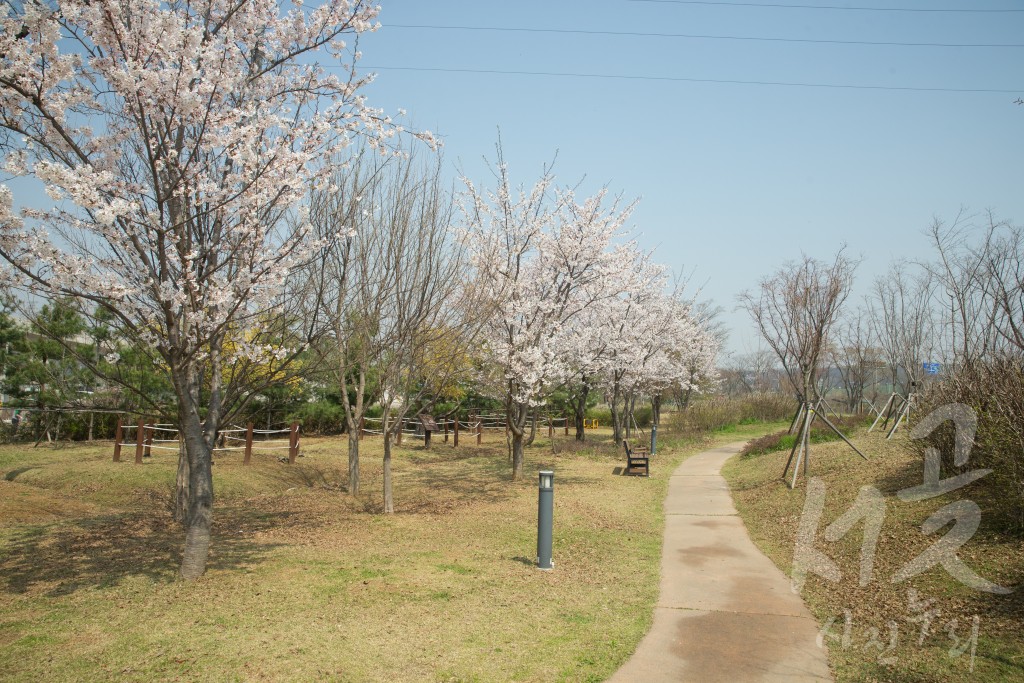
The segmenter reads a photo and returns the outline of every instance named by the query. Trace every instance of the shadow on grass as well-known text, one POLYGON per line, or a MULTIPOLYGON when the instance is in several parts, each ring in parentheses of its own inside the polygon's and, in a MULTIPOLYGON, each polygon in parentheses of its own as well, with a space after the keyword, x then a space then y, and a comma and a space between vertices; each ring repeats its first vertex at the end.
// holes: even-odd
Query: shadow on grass
MULTIPOLYGON (((162 511, 157 513, 119 513, 84 518, 57 525, 27 527, 11 535, 0 562, 0 582, 7 593, 24 593, 38 587, 51 597, 71 594, 81 589, 111 587, 130 577, 146 577, 157 582, 167 583, 176 580, 184 541, 184 530, 162 511)), ((253 539, 257 532, 301 524, 307 528, 311 521, 296 513, 280 512, 269 514, 260 511, 221 508, 214 511, 214 527, 208 569, 232 570, 258 563, 279 543, 257 543, 253 539)))
POLYGON ((42 469, 38 466, 27 466, 12 470, 8 472, 4 475, 4 480, 11 482, 15 481, 20 475, 32 470, 37 469, 42 469))

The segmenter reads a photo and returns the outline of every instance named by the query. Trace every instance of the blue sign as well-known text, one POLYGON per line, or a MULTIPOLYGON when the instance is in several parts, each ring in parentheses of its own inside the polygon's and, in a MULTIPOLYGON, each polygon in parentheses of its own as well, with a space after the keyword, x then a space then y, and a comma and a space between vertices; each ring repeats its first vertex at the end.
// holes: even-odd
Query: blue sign
POLYGON ((940 370, 940 364, 936 362, 923 362, 922 367, 926 373, 931 374, 938 374, 940 370))

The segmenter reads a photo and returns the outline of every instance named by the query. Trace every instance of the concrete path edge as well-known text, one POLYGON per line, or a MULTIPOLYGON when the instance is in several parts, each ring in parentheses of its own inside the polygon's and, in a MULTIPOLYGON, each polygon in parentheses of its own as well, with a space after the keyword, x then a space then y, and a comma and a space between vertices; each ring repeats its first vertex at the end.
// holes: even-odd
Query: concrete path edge
POLYGON ((800 597, 792 592, 789 579, 754 545, 736 510, 727 484, 719 472, 726 461, 741 450, 743 443, 733 443, 701 452, 683 461, 670 478, 664 509, 666 517, 662 552, 660 590, 652 627, 629 660, 609 679, 612 683, 676 681, 713 682, 794 681, 832 681, 825 649, 817 644, 819 627, 800 597))

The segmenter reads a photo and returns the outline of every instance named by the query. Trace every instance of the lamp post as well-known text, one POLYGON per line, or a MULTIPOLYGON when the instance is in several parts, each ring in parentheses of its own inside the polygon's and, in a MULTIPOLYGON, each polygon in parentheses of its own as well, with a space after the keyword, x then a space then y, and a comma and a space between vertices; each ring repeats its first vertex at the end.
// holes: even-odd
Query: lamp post
POLYGON ((650 454, 651 456, 655 455, 656 450, 657 438, 657 424, 652 424, 651 433, 650 454))
POLYGON ((545 570, 553 569, 552 554, 553 499, 553 485, 554 471, 540 471, 539 476, 537 556, 538 568, 545 570))

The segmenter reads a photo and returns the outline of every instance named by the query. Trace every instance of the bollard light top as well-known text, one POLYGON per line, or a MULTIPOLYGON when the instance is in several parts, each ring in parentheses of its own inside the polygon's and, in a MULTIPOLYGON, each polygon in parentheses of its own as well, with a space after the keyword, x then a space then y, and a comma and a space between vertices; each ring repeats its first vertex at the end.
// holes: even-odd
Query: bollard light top
POLYGON ((549 490, 553 488, 554 471, 539 471, 539 489, 549 490))

